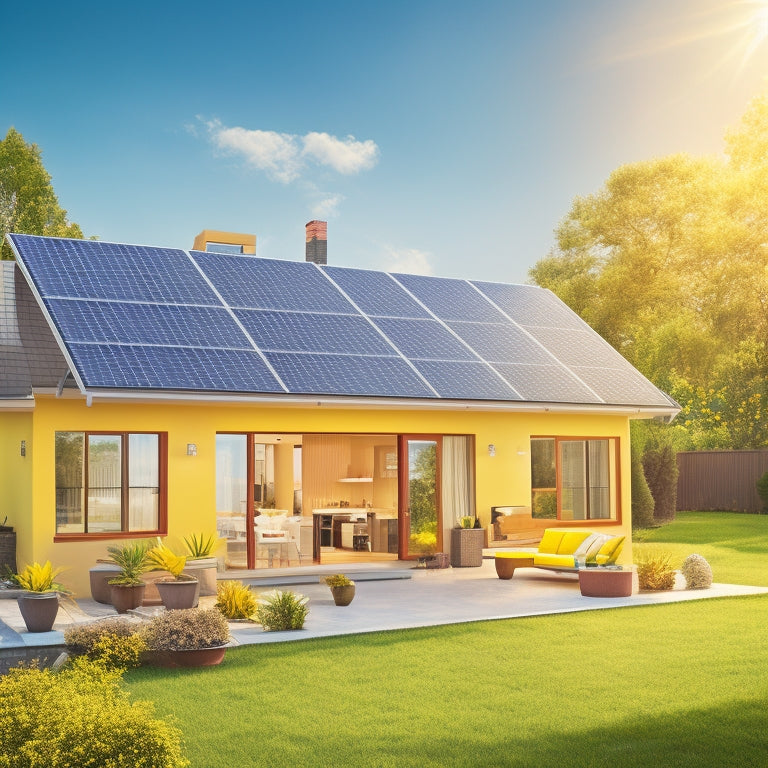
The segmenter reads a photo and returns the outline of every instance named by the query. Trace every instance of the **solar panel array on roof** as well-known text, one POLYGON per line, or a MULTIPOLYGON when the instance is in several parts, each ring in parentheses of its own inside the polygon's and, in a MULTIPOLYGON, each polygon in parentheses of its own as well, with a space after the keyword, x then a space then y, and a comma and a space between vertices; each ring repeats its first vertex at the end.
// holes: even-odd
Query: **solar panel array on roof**
POLYGON ((84 388, 380 397, 671 406, 668 398, 642 376, 550 292, 532 287, 378 272, 242 256, 17 235, 9 236, 17 258, 65 347, 76 376, 84 388))

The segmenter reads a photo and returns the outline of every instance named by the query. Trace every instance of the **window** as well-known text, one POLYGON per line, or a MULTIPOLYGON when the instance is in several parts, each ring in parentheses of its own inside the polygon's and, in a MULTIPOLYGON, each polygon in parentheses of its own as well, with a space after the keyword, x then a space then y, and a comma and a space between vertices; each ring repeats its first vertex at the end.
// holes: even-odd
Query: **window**
POLYGON ((55 440, 56 452, 56 535, 159 533, 164 526, 165 514, 164 506, 166 435, 157 433, 113 433, 57 432, 55 440))
POLYGON ((618 520, 617 490, 618 486, 617 438, 531 438, 532 517, 573 521, 586 520, 618 520))

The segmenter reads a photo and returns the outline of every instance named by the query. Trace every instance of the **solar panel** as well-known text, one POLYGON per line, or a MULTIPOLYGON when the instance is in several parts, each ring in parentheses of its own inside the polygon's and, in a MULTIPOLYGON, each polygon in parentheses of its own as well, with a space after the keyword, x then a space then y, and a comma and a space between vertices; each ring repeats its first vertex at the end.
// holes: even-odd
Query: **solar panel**
POLYGON ((504 322, 505 318, 492 304, 466 281, 454 279, 429 277, 417 275, 395 274, 395 279, 411 292, 417 298, 438 318, 445 321, 457 320, 483 322, 504 322))
POLYGON ((520 362, 544 364, 555 362, 545 349, 523 331, 509 322, 496 324, 486 323, 452 322, 448 326, 483 359, 492 362, 520 362))
POLYGON ((192 252, 192 257, 229 306, 239 308, 355 314, 356 310, 349 302, 324 276, 317 266, 310 263, 272 260, 249 256, 235 256, 198 252, 192 252))
POLYGON ((323 266, 322 270, 338 285, 365 314, 372 316, 407 318, 430 318, 429 313, 394 280, 389 274, 359 269, 323 266))
POLYGON ((396 352, 365 318, 359 315, 329 315, 325 314, 250 310, 236 310, 236 315, 261 350, 395 356, 396 352))
POLYGON ((42 297, 63 297, 185 304, 221 305, 183 250, 115 244, 96 241, 47 238, 25 235, 10 235, 13 241, 23 254, 23 264, 31 275, 42 297))
POLYGON ((396 358, 341 355, 298 354, 274 352, 266 352, 266 356, 290 391, 315 394, 429 398, 435 395, 404 360, 396 358))
POLYGON ((550 292, 534 287, 378 272, 225 254, 18 235, 10 235, 19 262, 65 344, 79 380, 85 387, 216 392, 293 394, 579 403, 606 403, 669 406, 671 402, 550 292))
POLYGON ((204 346, 245 349, 251 346, 249 342, 227 310, 223 308, 190 306, 147 304, 64 299, 48 299, 47 304, 63 337, 70 342, 130 343, 156 345, 204 346))
POLYGON ((414 360, 413 364, 439 394, 442 398, 482 400, 520 400, 520 396, 486 364, 481 362, 467 362, 420 360, 414 360))
POLYGON ((529 401, 569 403, 598 403, 602 400, 573 374, 560 365, 538 365, 503 363, 495 363, 492 367, 499 372, 520 395, 522 399, 529 401))
POLYGON ((478 360, 477 356, 438 321, 431 319, 407 319, 374 317, 373 321, 403 354, 407 359, 466 360, 478 360))
POLYGON ((284 391, 257 352, 244 350, 76 343, 69 346, 73 360, 86 386, 97 388, 105 387, 233 392, 280 392, 284 391))
POLYGON ((514 321, 524 326, 536 326, 583 329, 586 325, 583 320, 550 291, 535 286, 515 285, 478 281, 472 281, 472 284, 491 300, 514 321))

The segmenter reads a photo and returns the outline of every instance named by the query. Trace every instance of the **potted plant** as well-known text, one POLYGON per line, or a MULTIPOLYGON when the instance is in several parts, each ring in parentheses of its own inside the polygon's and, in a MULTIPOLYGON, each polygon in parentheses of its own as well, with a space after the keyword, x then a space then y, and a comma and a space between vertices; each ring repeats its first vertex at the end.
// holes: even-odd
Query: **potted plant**
POLYGON ((224 657, 230 637, 228 622, 217 608, 202 609, 193 608, 165 612, 157 615, 142 628, 141 635, 148 649, 147 657, 149 662, 158 666, 171 667, 210 666, 219 664, 224 657))
POLYGON ((167 570, 170 576, 159 579, 155 582, 163 604, 168 610, 188 609, 197 605, 199 590, 199 583, 196 578, 183 573, 186 563, 186 556, 176 556, 165 544, 161 543, 149 550, 148 557, 155 570, 167 570))
POLYGON ((199 596, 212 596, 217 594, 217 559, 212 556, 221 543, 220 539, 214 534, 199 533, 201 534, 192 534, 184 539, 187 552, 186 571, 196 577, 200 583, 199 596))
POLYGON ((120 568, 119 576, 109 579, 111 601, 118 613, 125 613, 142 605, 147 584, 141 579, 141 575, 149 569, 150 563, 148 556, 149 547, 143 542, 137 542, 119 546, 111 546, 107 548, 109 559, 120 568))
POLYGON ((324 578, 325 582, 330 589, 336 606, 346 606, 350 604, 355 595, 355 583, 344 574, 335 574, 324 578))
POLYGON ((55 621, 59 606, 59 593, 68 593, 67 589, 57 582, 56 578, 63 568, 53 568, 49 560, 42 565, 36 562, 27 566, 20 572, 14 575, 13 579, 25 593, 18 596, 17 601, 21 615, 29 632, 45 632, 51 630, 55 621))
POLYGON ((479 519, 474 516, 463 516, 457 520, 457 526, 451 530, 451 567, 477 567, 482 565, 482 551, 485 539, 485 532, 479 524, 479 519))

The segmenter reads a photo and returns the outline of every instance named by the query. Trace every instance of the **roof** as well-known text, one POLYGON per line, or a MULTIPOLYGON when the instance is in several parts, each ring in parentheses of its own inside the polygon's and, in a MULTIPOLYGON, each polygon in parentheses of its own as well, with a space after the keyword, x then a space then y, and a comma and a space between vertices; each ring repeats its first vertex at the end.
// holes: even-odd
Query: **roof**
POLYGON ((550 291, 532 286, 388 273, 257 257, 14 234, 7 236, 20 268, 49 328, 47 351, 53 340, 80 391, 89 397, 151 397, 262 399, 285 401, 317 400, 455 407, 457 403, 505 408, 539 405, 582 406, 599 409, 631 408, 674 416, 679 406, 643 376, 550 291))

